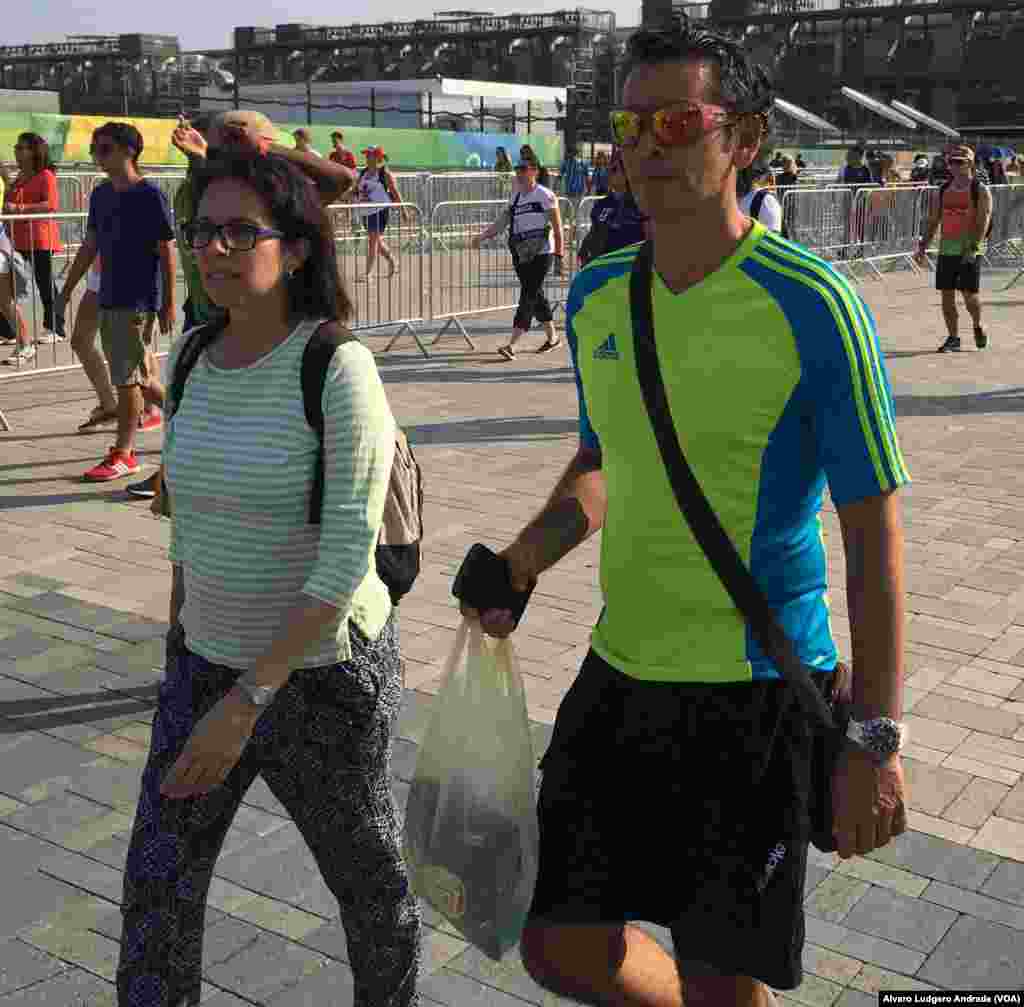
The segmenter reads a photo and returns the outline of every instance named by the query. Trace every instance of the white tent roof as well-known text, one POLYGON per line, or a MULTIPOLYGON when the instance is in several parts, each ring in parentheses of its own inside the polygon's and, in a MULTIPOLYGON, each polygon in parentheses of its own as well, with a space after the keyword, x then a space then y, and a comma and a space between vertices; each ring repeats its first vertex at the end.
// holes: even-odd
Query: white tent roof
POLYGON ((824 132, 839 133, 839 129, 831 123, 801 107, 784 100, 776 98, 774 102, 774 107, 784 114, 806 125, 824 132))
POLYGON ((914 120, 879 101, 851 88, 845 86, 841 88, 841 92, 845 97, 859 105, 891 121, 910 129, 917 129, 917 124, 914 120))

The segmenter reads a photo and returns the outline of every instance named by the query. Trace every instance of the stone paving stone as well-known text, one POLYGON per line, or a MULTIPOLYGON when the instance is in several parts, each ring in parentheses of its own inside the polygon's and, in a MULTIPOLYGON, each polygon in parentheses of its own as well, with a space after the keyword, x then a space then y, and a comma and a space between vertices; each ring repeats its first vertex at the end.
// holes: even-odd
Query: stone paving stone
POLYGON ((96 861, 91 856, 50 846, 49 855, 40 860, 38 870, 43 876, 51 877, 97 897, 119 904, 122 896, 123 888, 123 874, 121 870, 96 861))
POLYGON ((15 938, 9 938, 0 942, 0 996, 4 995, 57 975, 68 970, 68 965, 50 955, 15 938))
POLYGON ((845 923, 850 929, 888 940, 927 953, 936 945, 957 917, 957 913, 884 889, 876 887, 862 897, 845 918, 845 923))
POLYGON ((354 1002, 354 980, 350 969, 345 964, 331 963, 316 974, 273 996, 266 1001, 267 1007, 318 1007, 329 1004, 344 1007, 354 1002))
POLYGON ((973 892, 969 892, 938 882, 932 881, 921 898, 925 901, 936 903, 963 914, 1002 924, 1018 930, 1024 930, 1024 907, 1013 905, 1003 901, 973 892))
POLYGON ((835 1007, 877 1007, 878 1002, 877 997, 859 991, 854 989, 845 989, 839 998, 835 1003, 835 1007))
POLYGON ((111 810, 88 799, 66 792, 27 807, 23 811, 7 816, 4 820, 9 827, 59 843, 60 837, 89 821, 105 816, 111 810))
POLYGON ((47 780, 59 777, 67 777, 76 773, 95 758, 95 754, 63 741, 35 733, 26 733, 15 738, 16 744, 3 750, 4 761, 0 787, 7 794, 17 797, 24 790, 47 780))
POLYGON ((68 788, 74 793, 113 808, 134 810, 137 805, 144 766, 138 763, 129 764, 122 761, 104 757, 96 760, 73 778, 68 788))
POLYGON ((830 870, 812 864, 808 864, 806 873, 804 889, 805 898, 809 897, 814 890, 829 876, 830 870))
POLYGON ((948 841, 921 833, 908 831, 890 841, 886 846, 869 854, 871 859, 902 868, 917 875, 946 882, 968 890, 978 890, 999 864, 999 858, 991 854, 957 845, 948 841))
POLYGON ((947 819, 970 828, 978 828, 992 815, 1010 791, 1004 784, 986 779, 974 778, 957 799, 947 807, 943 814, 947 819))
POLYGON ((868 892, 871 886, 864 881, 835 872, 821 882, 805 900, 805 910, 809 915, 834 923, 841 922, 868 892))
POLYGON ((1024 823, 1014 821, 993 815, 978 831, 970 844, 977 848, 990 851, 1001 856, 1024 862, 1024 823))
POLYGON ((909 799, 909 807, 937 816, 961 794, 971 780, 969 775, 945 768, 927 765, 910 758, 903 758, 903 765, 909 799))
POLYGON ((329 959, 273 934, 262 934, 260 939, 221 964, 207 970, 207 978, 213 983, 247 998, 264 1003, 313 976, 332 964, 329 959))
POLYGON ((854 990, 873 996, 877 1005, 877 992, 884 990, 933 990, 937 988, 917 978, 891 971, 871 965, 866 965, 850 984, 854 990))
MULTIPOLYGON (((1021 773, 974 759, 953 755, 944 758, 940 763, 947 768, 1002 785, 1006 788, 1014 786, 1021 778, 1021 773)), ((943 816, 950 819, 949 813, 943 816)), ((960 803, 958 799, 954 804, 960 803)))
POLYGON ((459 1007, 523 1007, 524 1003, 542 1004, 546 1007, 570 1001, 542 1000, 543 992, 535 987, 536 992, 526 1000, 446 967, 420 985, 421 995, 425 1001, 459 1007))
POLYGON ((908 829, 942 839, 960 845, 969 845, 976 831, 950 822, 945 819, 933 817, 912 809, 907 810, 907 821, 908 829))
POLYGON ((1008 792, 998 808, 998 814, 1002 817, 1017 821, 1024 822, 1024 781, 1018 783, 1008 792))
POLYGON ((905 720, 910 737, 914 739, 914 743, 949 753, 953 752, 971 734, 968 728, 921 716, 919 703, 918 708, 913 715, 907 716, 905 720))
POLYGON ((116 1007, 116 992, 112 984, 83 969, 75 968, 56 976, 42 981, 5 997, 4 1004, 10 1007, 116 1007))
POLYGON ((1024 987, 1024 932, 983 920, 962 916, 953 926, 933 952, 919 974, 920 978, 943 989, 967 990, 972 989, 1019 989, 1024 987))
POLYGON ((917 970, 925 959, 925 954, 884 939, 855 931, 846 926, 827 922, 808 916, 806 920, 806 935, 808 941, 855 959, 878 966, 911 974, 917 970))
POLYGON ((838 998, 842 991, 842 987, 838 984, 811 974, 805 974, 800 986, 794 990, 790 990, 785 993, 786 998, 792 1002, 810 1007, 830 1007, 838 998))
POLYGON ((392 762, 392 778, 410 782, 415 771, 419 748, 417 744, 398 737, 393 743, 392 762))
POLYGON ((23 929, 18 935, 23 941, 67 962, 77 965, 109 980, 114 977, 119 949, 117 942, 91 929, 94 923, 109 912, 109 903, 89 896, 66 899, 58 911, 47 916, 34 926, 23 929))
POLYGON ((273 934, 295 941, 319 928, 325 921, 323 916, 315 915, 275 899, 271 899, 261 895, 256 895, 231 911, 231 915, 256 925, 273 934))
POLYGON ((831 950, 808 942, 803 949, 803 967, 805 971, 824 979, 846 986, 863 968, 862 962, 831 950))
POLYGON ((866 881, 878 886, 891 889, 911 897, 918 897, 928 884, 928 879, 919 877, 907 871, 892 867, 878 861, 860 857, 854 857, 838 863, 835 869, 838 873, 866 881))
POLYGON ((981 888, 981 892, 992 897, 1024 906, 1024 864, 1007 861, 1000 864, 981 888))
POLYGON ((1002 711, 938 696, 933 694, 926 697, 918 703, 915 709, 915 717, 930 718, 948 724, 957 725, 989 734, 1010 738, 1020 726, 1018 717, 1002 711))

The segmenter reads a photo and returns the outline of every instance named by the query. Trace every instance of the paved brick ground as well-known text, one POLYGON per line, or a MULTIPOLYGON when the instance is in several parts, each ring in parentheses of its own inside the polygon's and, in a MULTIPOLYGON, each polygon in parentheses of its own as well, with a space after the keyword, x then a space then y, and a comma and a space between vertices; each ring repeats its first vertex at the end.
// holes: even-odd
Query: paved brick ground
MULTIPOLYGON (((810 1005, 868 1005, 878 989, 1024 987, 1024 503, 1024 450, 1016 440, 1024 397, 1023 289, 989 296, 992 348, 984 354, 933 355, 942 335, 935 297, 919 280, 899 277, 863 288, 881 323, 905 449, 916 481, 904 495, 908 541, 909 626, 907 711, 913 734, 908 756, 913 831, 871 857, 843 863, 815 855, 808 877, 807 979, 786 1001, 810 1005)), ((147 743, 167 605, 166 527, 116 488, 86 486, 77 477, 104 450, 105 437, 69 435, 91 404, 83 378, 76 373, 0 384, 0 402, 14 428, 0 439, 0 857, 5 872, 0 914, 0 1000, 13 1004, 112 1005, 120 878, 147 743)), ((396 793, 402 802, 458 616, 449 595, 451 576, 472 540, 502 544, 541 503, 574 449, 575 393, 565 357, 523 355, 513 364, 499 364, 493 351, 505 330, 501 321, 474 323, 482 351, 474 355, 454 336, 426 363, 407 339, 379 362, 397 415, 410 431, 427 478, 426 569, 401 613, 408 688, 396 754, 396 793)), ((293 826, 262 783, 256 783, 230 832, 211 895, 205 969, 208 1007, 251 1004, 291 1007, 351 1003, 351 983, 336 908, 293 826)), ((599 611, 596 541, 543 579, 518 637, 538 752, 587 646, 588 630, 599 611)), ((499 966, 482 958, 428 912, 424 995, 438 1004, 505 1006, 558 1003, 529 982, 515 956, 499 966)), ((841 549, 834 515, 827 514, 837 632, 848 645, 841 549)), ((144 435, 145 458, 156 462, 160 435, 144 435)))

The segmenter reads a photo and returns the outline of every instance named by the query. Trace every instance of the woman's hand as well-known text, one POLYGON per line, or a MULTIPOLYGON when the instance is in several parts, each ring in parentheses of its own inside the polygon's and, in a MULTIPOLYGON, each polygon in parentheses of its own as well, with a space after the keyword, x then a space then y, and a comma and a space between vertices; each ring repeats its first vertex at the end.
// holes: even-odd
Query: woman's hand
POLYGON ((252 705, 238 692, 231 690, 195 726, 187 743, 161 784, 161 794, 172 799, 178 799, 199 796, 222 784, 239 760, 259 718, 260 710, 252 705))
POLYGON ((207 143, 200 133, 190 125, 184 124, 179 126, 172 132, 171 139, 172 144, 185 155, 198 158, 205 158, 207 153, 207 143))

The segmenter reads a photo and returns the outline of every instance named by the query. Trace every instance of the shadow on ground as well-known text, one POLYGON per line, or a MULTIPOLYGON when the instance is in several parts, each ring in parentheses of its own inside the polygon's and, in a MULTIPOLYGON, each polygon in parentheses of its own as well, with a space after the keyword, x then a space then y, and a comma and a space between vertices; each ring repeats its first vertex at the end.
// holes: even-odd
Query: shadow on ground
POLYGON ((551 419, 541 416, 526 416, 522 417, 460 420, 433 424, 422 424, 403 427, 413 445, 432 444, 466 444, 515 439, 532 441, 554 439, 579 432, 578 421, 568 419, 551 419))
POLYGON ((899 395, 895 397, 896 417, 940 415, 955 415, 1024 412, 1024 387, 1015 387, 984 392, 970 393, 959 395, 927 395, 923 396, 899 395))

